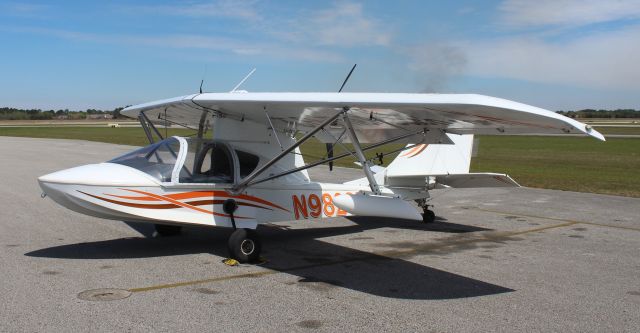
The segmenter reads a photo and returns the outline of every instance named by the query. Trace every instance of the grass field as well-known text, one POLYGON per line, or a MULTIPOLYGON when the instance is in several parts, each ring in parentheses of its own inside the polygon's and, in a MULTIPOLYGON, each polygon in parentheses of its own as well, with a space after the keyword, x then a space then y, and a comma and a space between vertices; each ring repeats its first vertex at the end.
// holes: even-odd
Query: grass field
MULTIPOLYGON (((64 127, 0 127, 0 136, 11 136, 26 137, 49 138, 67 139, 84 140, 129 145, 142 146, 149 143, 141 127, 121 127, 117 128, 101 127, 64 127)), ((192 135, 196 131, 180 128, 172 128, 167 130, 168 136, 176 135, 181 136, 192 135)), ((161 130, 162 135, 165 135, 165 131, 161 130)))
POLYGON ((472 160, 472 171, 490 171, 507 173, 522 185, 532 187, 588 192, 640 197, 640 139, 611 138, 604 142, 582 137, 499 136, 481 136, 479 145, 478 156, 472 160))
POLYGON ((611 134, 628 135, 640 135, 640 126, 626 127, 604 127, 594 126, 595 129, 601 133, 605 135, 611 134))
MULTIPOLYGON (((99 127, 0 127, 0 136, 9 136, 85 140, 127 145, 142 146, 147 145, 148 141, 141 127, 121 127, 117 128, 99 127)), ((309 140, 309 142, 302 145, 301 149, 306 161, 311 162, 316 161, 326 156, 326 149, 324 144, 314 140, 309 140)), ((194 135, 196 132, 192 130, 181 128, 172 128, 167 130, 167 136, 187 136, 194 135)), ((355 167, 357 166, 353 163, 356 159, 352 157, 348 157, 335 162, 336 166, 355 167)), ((398 145, 390 145, 385 151, 401 148, 398 145)), ((336 146, 335 151, 335 156, 345 151, 336 146)), ((395 157, 392 155, 384 159, 385 163, 389 162, 395 157)), ((375 151, 367 152, 367 157, 374 157, 375 151)), ((165 136, 165 129, 160 129, 161 134, 165 136)), ((348 143, 346 146, 351 147, 348 143)))
MULTIPOLYGON (((640 139, 609 138, 605 143, 594 139, 577 137, 505 136, 480 136, 478 155, 472 161, 472 171, 486 171, 507 173, 524 186, 640 197, 640 139)), ((86 140, 131 145, 147 145, 147 140, 141 128, 73 127, 22 127, 0 128, 0 136, 14 136, 86 140)), ((310 142, 301 147, 307 161, 312 161, 326 154, 324 144, 317 142, 310 142)), ((168 129, 168 135, 191 135, 195 131, 183 129, 168 129)), ((353 158, 337 161, 336 165, 354 167, 353 158)), ((385 157, 385 162, 390 162, 394 157, 385 157)))

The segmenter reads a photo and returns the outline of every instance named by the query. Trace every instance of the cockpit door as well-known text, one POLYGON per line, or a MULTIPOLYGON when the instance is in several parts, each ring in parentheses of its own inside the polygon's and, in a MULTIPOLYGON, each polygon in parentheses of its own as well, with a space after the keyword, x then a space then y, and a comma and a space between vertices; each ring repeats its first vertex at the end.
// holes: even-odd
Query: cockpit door
POLYGON ((251 173, 260 164, 260 159, 257 155, 241 150, 236 149, 224 141, 206 140, 191 138, 176 137, 180 142, 180 151, 172 177, 172 185, 187 187, 200 186, 204 187, 229 188, 251 173))
POLYGON ((189 148, 179 175, 178 183, 183 184, 227 184, 232 185, 235 181, 235 168, 234 157, 232 153, 225 144, 218 142, 213 142, 209 141, 198 145, 192 145, 199 150, 189 148))

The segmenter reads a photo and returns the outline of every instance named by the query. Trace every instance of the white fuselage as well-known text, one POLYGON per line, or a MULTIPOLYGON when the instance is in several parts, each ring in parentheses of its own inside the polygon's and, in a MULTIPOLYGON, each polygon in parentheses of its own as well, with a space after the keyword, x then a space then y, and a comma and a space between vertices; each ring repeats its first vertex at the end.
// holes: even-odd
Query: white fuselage
MULTIPOLYGON (((334 205, 334 199, 341 195, 370 192, 369 186, 310 182, 299 184, 295 184, 272 181, 249 188, 243 194, 235 195, 228 192, 230 186, 216 184, 166 185, 154 183, 154 179, 135 169, 112 163, 102 163, 69 169, 40 177, 39 182, 44 193, 58 203, 74 211, 97 217, 117 220, 177 224, 189 224, 228 227, 232 226, 230 216, 223 211, 222 205, 226 199, 234 199, 239 206, 234 215, 237 227, 254 228, 260 223, 307 219, 325 218, 352 215, 334 205)), ((383 194, 390 196, 394 195, 389 189, 383 188, 383 194)), ((398 216, 398 213, 389 212, 389 216, 398 216)))

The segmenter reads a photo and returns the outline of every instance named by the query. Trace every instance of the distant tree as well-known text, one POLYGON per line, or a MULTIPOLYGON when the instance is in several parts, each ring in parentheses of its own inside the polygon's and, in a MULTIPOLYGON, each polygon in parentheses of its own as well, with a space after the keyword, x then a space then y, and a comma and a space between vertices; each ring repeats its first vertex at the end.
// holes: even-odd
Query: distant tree
POLYGON ((122 107, 116 107, 112 112, 113 118, 116 119, 120 118, 121 116, 120 112, 125 108, 122 107))
POLYGON ((560 114, 573 118, 640 118, 640 110, 626 109, 608 110, 604 110, 584 109, 577 111, 556 111, 560 114))

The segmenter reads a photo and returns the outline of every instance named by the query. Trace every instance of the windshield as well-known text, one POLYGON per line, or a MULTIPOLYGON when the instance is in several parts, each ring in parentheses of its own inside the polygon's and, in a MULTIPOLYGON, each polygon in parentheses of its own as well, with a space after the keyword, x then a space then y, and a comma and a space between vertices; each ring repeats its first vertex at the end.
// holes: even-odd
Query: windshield
POLYGON ((131 167, 139 170, 148 174, 162 182, 170 182, 173 170, 180 147, 179 141, 174 138, 169 138, 156 143, 136 150, 109 161, 111 163, 115 163, 131 167))

